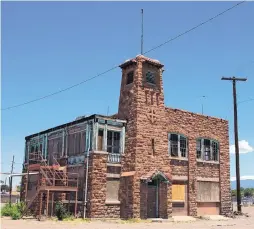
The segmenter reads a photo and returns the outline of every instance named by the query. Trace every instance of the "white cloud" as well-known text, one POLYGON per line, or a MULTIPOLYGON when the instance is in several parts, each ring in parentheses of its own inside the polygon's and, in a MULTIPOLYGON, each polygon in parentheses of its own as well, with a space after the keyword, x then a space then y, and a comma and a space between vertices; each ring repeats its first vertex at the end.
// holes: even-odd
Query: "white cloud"
MULTIPOLYGON (((254 147, 250 146, 248 142, 246 140, 242 140, 240 141, 239 142, 239 152, 240 154, 244 154, 252 152, 254 152, 254 147)), ((235 145, 230 145, 230 153, 233 154, 235 153, 235 145)))
MULTIPOLYGON (((241 176, 240 179, 241 180, 254 180, 254 175, 249 175, 245 176, 241 176)), ((230 177, 232 178, 229 180, 234 181, 236 180, 236 177, 230 177)))

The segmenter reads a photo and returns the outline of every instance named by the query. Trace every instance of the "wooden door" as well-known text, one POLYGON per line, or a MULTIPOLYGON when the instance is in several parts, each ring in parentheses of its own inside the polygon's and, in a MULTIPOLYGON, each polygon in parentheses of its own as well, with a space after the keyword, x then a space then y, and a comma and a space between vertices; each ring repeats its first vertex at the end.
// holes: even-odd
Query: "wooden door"
POLYGON ((148 189, 147 202, 147 218, 156 218, 156 191, 157 187, 153 185, 148 185, 148 189))

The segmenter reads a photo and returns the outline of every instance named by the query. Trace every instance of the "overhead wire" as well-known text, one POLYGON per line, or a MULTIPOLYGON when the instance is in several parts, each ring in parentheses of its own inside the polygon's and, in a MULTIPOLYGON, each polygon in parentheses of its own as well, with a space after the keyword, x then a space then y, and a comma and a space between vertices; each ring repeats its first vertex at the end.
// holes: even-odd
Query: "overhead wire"
MULTIPOLYGON (((120 66, 118 65, 92 77, 75 84, 68 87, 49 94, 29 101, 12 106, 11 106, 1 109, 2 111, 9 110, 15 108, 16 108, 32 103, 42 100, 61 93, 83 84, 94 79, 107 73, 114 70, 120 66)), ((143 53, 146 54, 159 48, 173 41, 190 32, 196 29, 213 20, 231 10, 240 5, 244 3, 246 1, 242 1, 238 3, 223 11, 218 14, 199 24, 172 38, 166 41, 159 45, 158 45, 151 49, 143 53)))

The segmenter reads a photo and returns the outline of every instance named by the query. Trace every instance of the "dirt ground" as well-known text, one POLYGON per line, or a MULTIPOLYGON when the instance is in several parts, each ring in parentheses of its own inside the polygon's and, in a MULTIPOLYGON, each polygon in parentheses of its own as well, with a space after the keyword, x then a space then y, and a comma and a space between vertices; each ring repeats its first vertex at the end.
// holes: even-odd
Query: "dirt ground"
POLYGON ((244 207, 243 212, 249 214, 249 217, 243 216, 231 219, 224 221, 198 220, 194 222, 185 222, 177 223, 173 222, 161 223, 149 223, 141 222, 135 223, 127 221, 105 222, 100 221, 82 222, 81 220, 62 222, 51 220, 42 221, 38 221, 33 219, 25 219, 15 221, 8 218, 1 218, 1 228, 4 229, 75 229, 124 229, 131 229, 129 228, 138 229, 144 229, 148 228, 152 229, 157 228, 163 229, 165 228, 188 229, 192 228, 199 229, 212 229, 216 228, 223 229, 254 229, 254 206, 251 207, 244 207))

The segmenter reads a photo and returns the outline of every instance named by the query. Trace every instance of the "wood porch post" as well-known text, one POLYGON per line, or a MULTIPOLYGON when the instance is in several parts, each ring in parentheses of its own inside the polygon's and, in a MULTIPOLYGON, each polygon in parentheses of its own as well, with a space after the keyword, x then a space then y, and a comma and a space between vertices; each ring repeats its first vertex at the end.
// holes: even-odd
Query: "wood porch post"
POLYGON ((49 189, 47 192, 46 208, 46 215, 48 218, 49 213, 48 215, 49 211, 48 209, 49 205, 49 189))
POLYGON ((53 208, 54 204, 54 192, 52 192, 52 196, 51 207, 51 218, 53 215, 53 210, 54 206, 53 208))
POLYGON ((77 217, 77 190, 75 193, 75 217, 77 217))

